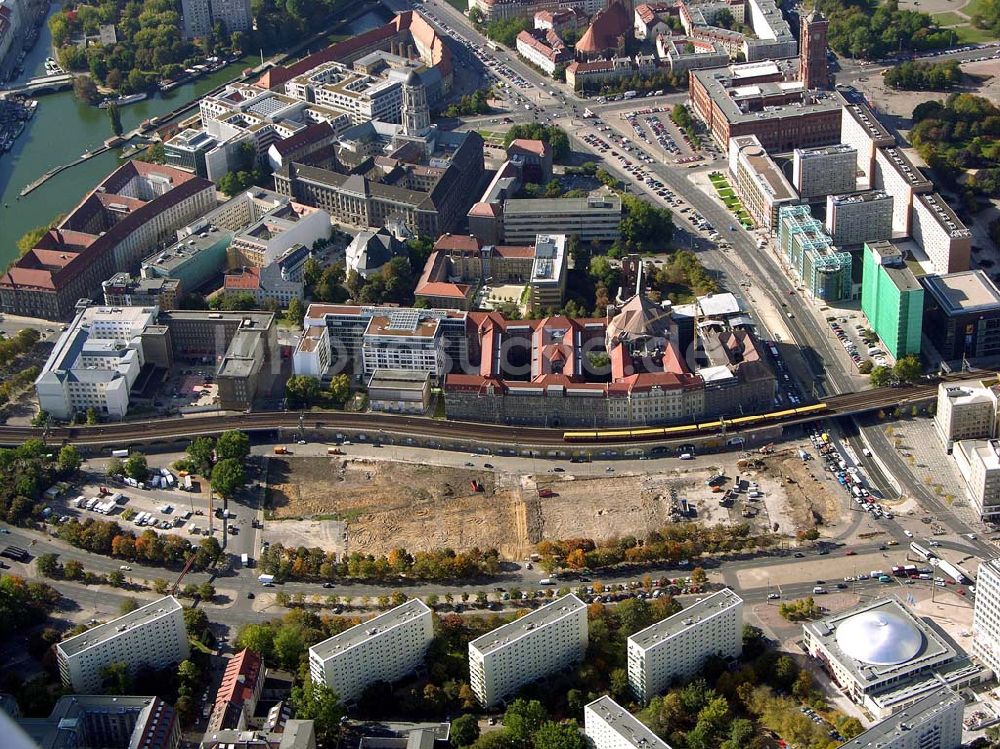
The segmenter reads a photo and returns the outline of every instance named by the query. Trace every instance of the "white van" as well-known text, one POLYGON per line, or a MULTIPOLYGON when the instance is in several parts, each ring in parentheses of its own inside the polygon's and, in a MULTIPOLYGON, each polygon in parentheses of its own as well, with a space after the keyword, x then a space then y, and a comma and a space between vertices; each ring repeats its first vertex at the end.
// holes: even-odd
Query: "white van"
POLYGON ((679 456, 680 461, 681 460, 692 460, 694 459, 694 455, 690 453, 684 453, 679 456))

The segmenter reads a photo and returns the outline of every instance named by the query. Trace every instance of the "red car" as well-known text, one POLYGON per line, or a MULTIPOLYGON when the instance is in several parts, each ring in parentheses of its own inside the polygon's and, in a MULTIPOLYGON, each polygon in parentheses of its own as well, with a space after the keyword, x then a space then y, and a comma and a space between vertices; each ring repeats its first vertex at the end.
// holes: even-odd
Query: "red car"
POLYGON ((856 552, 852 550, 851 551, 847 551, 845 555, 848 556, 852 556, 856 555, 856 552))

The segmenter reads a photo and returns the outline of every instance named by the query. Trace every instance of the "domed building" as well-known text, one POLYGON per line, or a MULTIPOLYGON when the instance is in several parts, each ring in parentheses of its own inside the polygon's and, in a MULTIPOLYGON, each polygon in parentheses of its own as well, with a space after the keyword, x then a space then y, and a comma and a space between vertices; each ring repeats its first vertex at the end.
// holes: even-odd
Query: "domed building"
POLYGON ((942 680, 954 688, 981 680, 984 670, 969 660, 944 633, 927 620, 919 619, 896 599, 885 598, 803 625, 803 645, 808 654, 819 662, 835 683, 845 694, 877 717, 885 717, 908 706, 940 686, 942 680))

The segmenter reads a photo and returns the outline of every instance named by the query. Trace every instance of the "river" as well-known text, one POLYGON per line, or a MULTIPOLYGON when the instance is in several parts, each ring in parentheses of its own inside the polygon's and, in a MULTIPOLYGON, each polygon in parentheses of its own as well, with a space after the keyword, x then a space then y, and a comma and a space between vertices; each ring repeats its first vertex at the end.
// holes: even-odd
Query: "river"
MULTIPOLYGON (((69 212, 93 186, 118 165, 120 150, 114 149, 58 174, 26 197, 17 199, 22 188, 52 167, 73 161, 83 153, 100 146, 112 133, 110 121, 105 111, 79 102, 70 90, 41 96, 36 114, 9 152, 0 156, 0 268, 6 267, 17 255, 16 240, 30 229, 49 222, 60 213, 69 212)), ((209 75, 147 100, 120 108, 124 131, 129 131, 146 119, 164 114, 237 76, 245 69, 259 62, 259 58, 247 57, 209 75)), ((43 26, 39 40, 25 60, 25 73, 20 80, 44 75, 44 59, 50 55, 51 39, 47 26, 43 26)), ((384 16, 376 12, 369 12, 351 22, 346 29, 350 34, 357 34, 386 22, 384 16)))

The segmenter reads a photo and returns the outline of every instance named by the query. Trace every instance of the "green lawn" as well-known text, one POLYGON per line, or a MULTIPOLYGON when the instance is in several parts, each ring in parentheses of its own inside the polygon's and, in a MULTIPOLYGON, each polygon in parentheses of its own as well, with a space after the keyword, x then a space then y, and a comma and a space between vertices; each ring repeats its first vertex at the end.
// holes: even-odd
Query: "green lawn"
POLYGON ((997 37, 991 31, 975 28, 970 25, 957 27, 954 30, 957 35, 960 44, 977 44, 995 40, 997 37))
POLYGON ((982 0, 971 0, 965 5, 960 7, 963 13, 970 17, 974 15, 979 11, 982 0))
POLYGON ((932 18, 941 26, 955 26, 964 24, 966 22, 964 18, 951 10, 932 14, 932 18))

